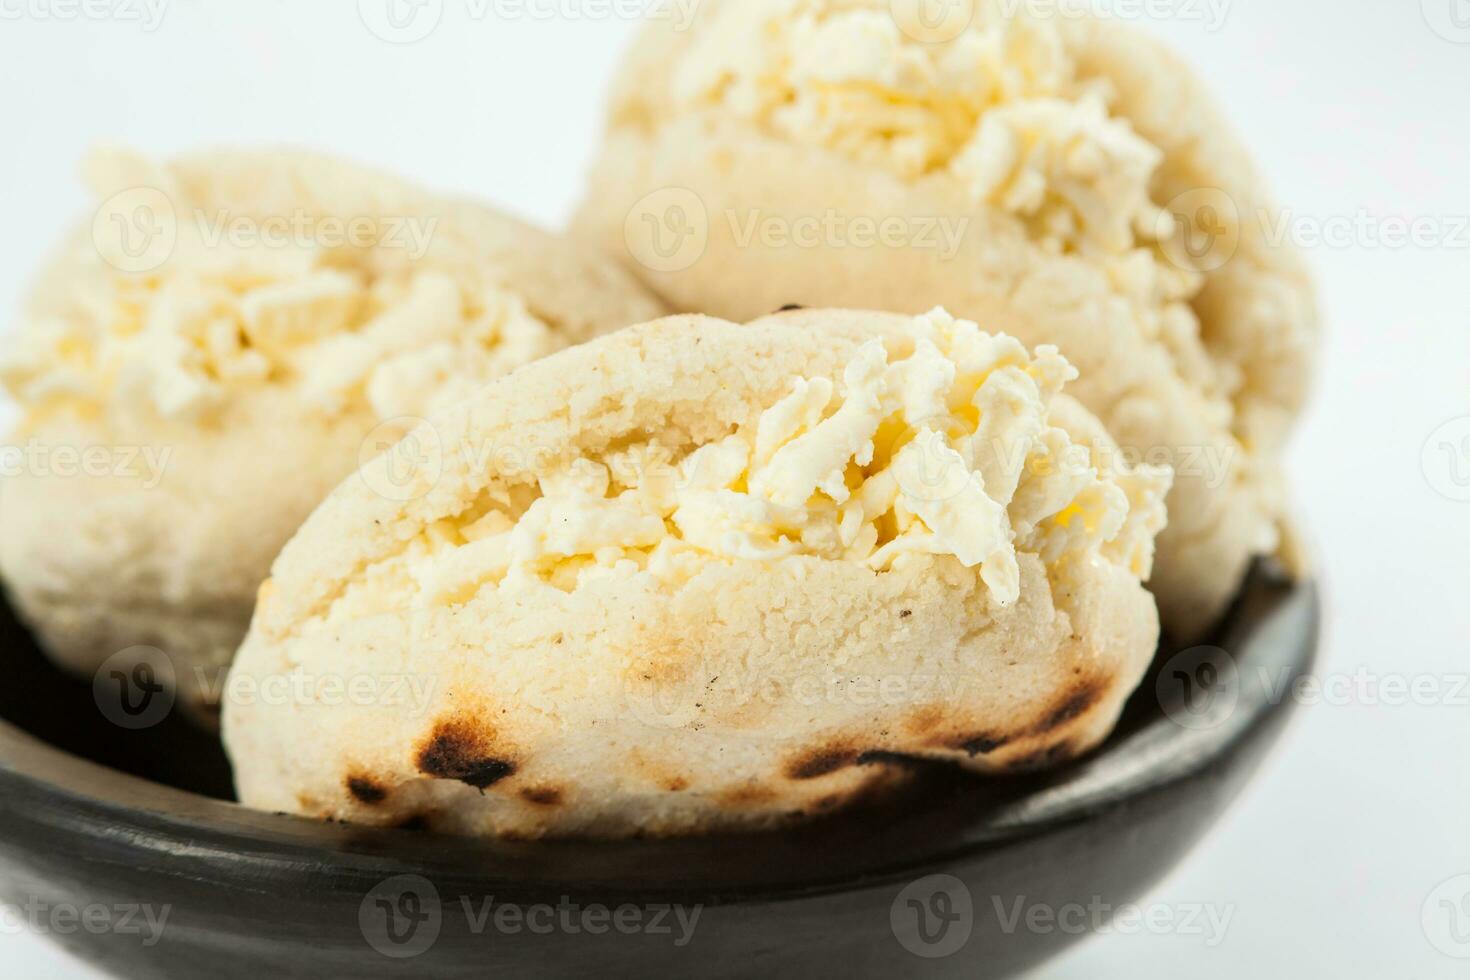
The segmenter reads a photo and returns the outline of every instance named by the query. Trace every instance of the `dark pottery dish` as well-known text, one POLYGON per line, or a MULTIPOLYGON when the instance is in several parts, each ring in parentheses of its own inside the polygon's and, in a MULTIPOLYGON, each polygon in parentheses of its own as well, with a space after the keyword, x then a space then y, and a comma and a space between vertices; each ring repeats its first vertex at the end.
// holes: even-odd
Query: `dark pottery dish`
POLYGON ((987 782, 929 770, 911 795, 788 832, 735 837, 603 843, 518 843, 442 838, 405 830, 374 830, 253 812, 231 803, 227 769, 217 741, 174 717, 133 732, 103 718, 91 687, 52 670, 6 608, 0 609, 8 681, 0 695, 0 882, 5 900, 31 910, 34 925, 97 965, 123 976, 167 978, 601 976, 1012 976, 1080 938, 1078 909, 1108 911, 1133 900, 1179 861, 1240 789, 1280 733, 1293 701, 1281 693, 1312 666, 1320 607, 1316 591, 1260 568, 1253 575, 1214 646, 1193 648, 1154 667, 1109 743, 1085 760, 1041 775, 987 782))

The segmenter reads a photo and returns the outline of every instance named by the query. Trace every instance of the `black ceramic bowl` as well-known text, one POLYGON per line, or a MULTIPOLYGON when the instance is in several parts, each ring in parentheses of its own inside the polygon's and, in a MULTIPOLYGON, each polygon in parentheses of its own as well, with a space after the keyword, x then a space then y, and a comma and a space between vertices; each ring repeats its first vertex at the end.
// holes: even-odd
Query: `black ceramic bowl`
POLYGON ((1055 953, 1118 905, 1132 900, 1179 860, 1236 793, 1280 732, 1291 702, 1278 692, 1312 665, 1318 626, 1317 592, 1257 569, 1213 647, 1195 647, 1154 667, 1109 743, 1085 760, 1046 775, 987 782, 933 769, 911 795, 787 833, 688 840, 534 844, 463 840, 331 824, 249 811, 230 802, 228 772, 217 741, 173 719, 140 731, 124 731, 102 717, 89 685, 67 680, 48 666, 6 608, 0 611, 8 680, 0 698, 0 867, 5 899, 27 909, 34 926, 106 969, 128 977, 456 977, 691 974, 702 976, 1011 976, 1055 953))

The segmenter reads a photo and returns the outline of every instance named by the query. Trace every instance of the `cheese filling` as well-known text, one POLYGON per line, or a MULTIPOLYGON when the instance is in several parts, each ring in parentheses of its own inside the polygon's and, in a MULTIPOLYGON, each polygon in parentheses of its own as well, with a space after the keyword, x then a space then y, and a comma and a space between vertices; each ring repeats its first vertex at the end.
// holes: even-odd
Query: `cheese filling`
POLYGON ((128 271, 127 254, 109 255, 127 240, 107 241, 107 230, 143 220, 119 195, 123 213, 98 215, 103 238, 87 242, 77 256, 84 271, 66 282, 66 298, 22 326, 0 367, 0 381, 33 413, 57 404, 147 411, 166 418, 194 419, 222 406, 236 393, 271 384, 299 389, 307 405, 331 414, 361 404, 382 419, 425 415, 471 393, 485 382, 554 350, 552 330, 512 294, 469 261, 439 261, 434 238, 441 232, 433 215, 309 215, 310 202, 304 200, 302 214, 265 217, 195 208, 170 172, 122 153, 96 155, 89 166, 97 190, 145 183, 166 190, 173 213, 149 218, 177 236, 165 261, 149 272, 128 271), (289 235, 281 222, 302 222, 305 231, 289 235))
MULTIPOLYGON (((936 180, 959 187, 972 205, 1014 216, 1029 242, 1047 254, 1083 256, 1128 303, 1142 334, 1168 351, 1180 375, 1211 398, 1228 398, 1243 386, 1238 372, 1207 353, 1197 317, 1188 304, 1204 287, 1200 264, 1185 236, 1185 224, 1153 199, 1163 152, 1110 109, 1114 94, 1106 78, 1084 77, 1055 17, 1003 0, 911 6, 875 0, 731 0, 717 6, 670 70, 671 105, 654 111, 737 121, 787 144, 820 149, 913 183, 936 180)), ((1201 227, 1199 241, 1213 241, 1220 229, 1201 227)), ((1226 218, 1203 210, 1195 217, 1206 224, 1226 218)))
POLYGON ((1167 470, 1128 467, 1050 424, 1047 407, 1075 372, 1053 347, 1029 352, 1018 342, 936 310, 913 321, 909 342, 887 345, 877 338, 862 346, 835 383, 827 377, 794 378, 786 395, 748 424, 675 460, 650 443, 574 464, 539 480, 540 495, 516 509, 507 495, 463 519, 436 522, 401 554, 380 564, 342 598, 330 619, 372 613, 407 587, 417 609, 466 602, 483 588, 573 590, 599 578, 647 576, 661 587, 678 588, 715 563, 847 561, 881 573, 927 554, 950 556, 978 573, 997 603, 1010 604, 1020 597, 1019 551, 1034 553, 1053 566, 1100 556, 1145 579, 1151 570, 1153 539, 1165 522, 1164 499, 1172 478, 1167 470))
POLYGON ((892 5, 874 0, 741 0, 723 5, 674 69, 673 91, 676 104, 686 111, 716 108, 755 123, 794 143, 823 147, 911 180, 942 171, 957 177, 974 197, 1030 221, 1041 244, 1051 249, 1120 253, 1152 238, 1164 214, 1150 199, 1149 184, 1162 158, 1158 149, 1108 112, 1102 87, 1081 81, 1053 23, 991 0, 982 0, 962 32, 944 44, 929 43, 905 31, 892 5))

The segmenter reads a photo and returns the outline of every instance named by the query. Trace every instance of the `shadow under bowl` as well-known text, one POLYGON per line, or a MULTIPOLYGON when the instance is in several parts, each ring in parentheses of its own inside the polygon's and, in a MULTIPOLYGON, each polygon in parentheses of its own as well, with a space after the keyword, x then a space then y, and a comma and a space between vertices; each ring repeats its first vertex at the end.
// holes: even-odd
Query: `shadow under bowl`
POLYGON ((1319 594, 1262 566, 1255 570, 1212 646, 1191 648, 1153 666, 1109 742, 1086 758, 1045 774, 992 780, 969 778, 944 766, 923 770, 911 793, 786 832, 696 839, 527 843, 462 839, 324 823, 248 810, 232 803, 228 768, 217 739, 174 717, 132 732, 104 718, 91 686, 51 668, 5 605, 0 619, 9 679, 0 699, 0 894, 28 911, 34 926, 105 970, 140 978, 579 976, 915 976, 993 978, 1013 976, 1077 941, 1083 931, 1048 918, 1065 909, 1111 909, 1135 899, 1185 855, 1253 772, 1290 714, 1289 684, 1310 670, 1318 639, 1319 594))

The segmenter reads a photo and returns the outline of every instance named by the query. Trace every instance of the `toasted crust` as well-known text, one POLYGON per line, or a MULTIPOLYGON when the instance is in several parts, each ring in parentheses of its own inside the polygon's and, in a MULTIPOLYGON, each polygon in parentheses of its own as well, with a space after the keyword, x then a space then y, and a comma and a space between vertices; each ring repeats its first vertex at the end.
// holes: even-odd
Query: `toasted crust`
MULTIPOLYGON (((358 401, 330 411, 307 403, 298 389, 272 382, 233 389, 208 415, 172 418, 151 410, 121 411, 101 391, 32 404, 13 439, 18 445, 107 453, 108 473, 66 475, 54 467, 30 468, 0 484, 0 569, 19 608, 58 662, 84 675, 126 647, 156 646, 171 656, 186 708, 202 711, 212 700, 249 621, 257 588, 278 550, 326 493, 353 469, 380 418, 358 401)), ((313 216, 406 218, 434 223, 422 264, 453 276, 461 270, 504 288, 548 326, 557 347, 660 314, 664 309, 641 285, 607 258, 473 203, 446 201, 370 170, 310 154, 240 152, 206 154, 134 173, 116 164, 94 182, 103 197, 131 186, 159 187, 178 207, 233 219, 313 216)), ((126 278, 102 261, 88 225, 61 252, 37 282, 24 330, 95 317, 85 306, 126 278)))
POLYGON ((1252 557, 1273 550, 1284 515, 1279 456, 1309 387, 1317 341, 1317 313, 1310 278, 1293 247, 1266 241, 1272 205, 1261 177, 1195 74, 1159 42, 1114 20, 1059 18, 1060 38, 1081 82, 1099 78, 1113 94, 1109 109, 1162 154, 1149 196, 1189 224, 1222 200, 1225 210, 1207 212, 1227 225, 1220 238, 1233 250, 1218 268, 1207 268, 1188 306, 1197 320, 1186 335, 1150 324, 1103 268, 1083 256, 1047 252, 1012 215, 968 197, 960 182, 943 172, 907 179, 818 146, 797 145, 726 111, 678 106, 671 92, 674 68, 725 4, 710 3, 688 31, 652 25, 634 46, 614 90, 607 136, 574 230, 628 258, 630 267, 677 308, 742 319, 786 304, 847 305, 916 313, 936 303, 1033 344, 1056 343, 1083 374, 1072 393, 1103 420, 1119 443, 1147 459, 1172 462, 1177 474, 1153 588, 1167 629, 1185 639, 1211 627, 1234 594, 1252 557), (841 215, 964 221, 954 250, 914 245, 828 248, 770 245, 748 235, 751 216, 819 216, 830 209, 841 215), (641 265, 630 250, 625 223, 650 193, 667 189, 698 198, 709 238, 698 258, 680 269, 641 265))
MULTIPOLYGON (((985 773, 1041 766, 1082 754, 1105 737, 1156 648, 1154 602, 1129 570, 1100 558, 1060 571, 1023 552, 1020 601, 1000 606, 973 570, 946 556, 927 556, 882 573, 855 562, 817 559, 720 563, 671 592, 636 576, 510 599, 489 587, 461 604, 417 610, 386 586, 377 613, 332 618, 333 603, 429 526, 536 478, 488 447, 541 447, 549 459, 594 458, 636 436, 685 452, 750 423, 786 393, 792 376, 836 378, 865 339, 902 333, 908 318, 846 311, 798 311, 739 325, 703 317, 673 317, 610 335, 521 369, 413 434, 418 449, 445 447, 415 472, 410 500, 389 500, 373 491, 390 464, 385 456, 339 486, 281 553, 232 674, 224 730, 242 801, 253 806, 377 824, 413 823, 456 833, 528 836, 670 834, 770 825, 827 812, 903 777, 902 757, 944 758, 985 773), (400 687, 396 705, 256 697, 282 677, 359 679, 364 691, 400 687)), ((1101 426, 1074 403, 1059 397, 1052 418, 1085 445, 1106 444, 1101 426)))

